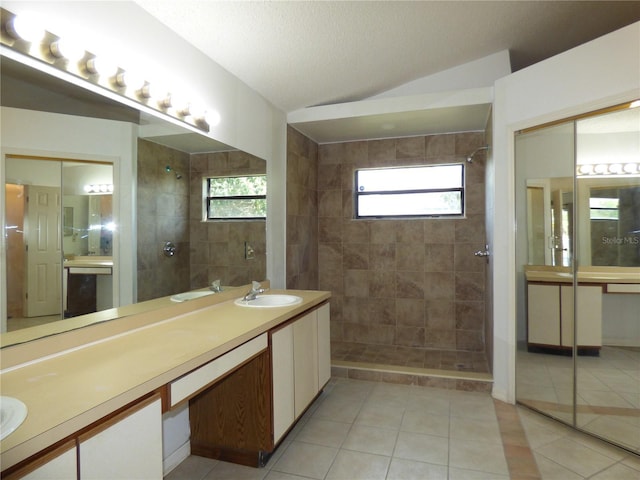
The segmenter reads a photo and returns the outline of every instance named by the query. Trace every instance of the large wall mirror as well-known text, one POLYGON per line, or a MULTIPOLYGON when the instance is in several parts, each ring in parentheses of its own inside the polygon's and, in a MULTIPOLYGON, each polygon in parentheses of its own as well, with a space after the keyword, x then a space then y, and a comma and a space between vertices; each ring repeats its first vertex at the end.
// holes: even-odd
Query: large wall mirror
POLYGON ((266 175, 266 161, 192 131, 136 110, 39 71, 2 55, 0 59, 3 139, 10 139, 17 130, 22 140, 3 142, 2 173, 4 192, 3 224, 7 235, 2 282, 2 346, 37 338, 40 331, 59 333, 87 322, 72 321, 87 317, 87 313, 101 311, 99 321, 120 316, 118 307, 137 301, 158 308, 153 299, 209 286, 212 281, 220 279, 223 286, 241 285, 266 278, 266 219, 204 221, 203 194, 207 177, 266 175), (42 212, 32 219, 34 196, 51 203, 48 229, 34 227, 44 220, 42 212), (110 142, 109 130, 116 130, 124 143, 113 150, 124 155, 106 154, 94 146, 110 142), (128 207, 135 206, 130 214, 135 220, 130 237, 122 234, 120 213, 128 207), (49 258, 35 263, 34 243, 41 246, 46 232, 49 258), (121 258, 135 258, 132 278, 123 279, 121 258), (131 155, 131 172, 124 171, 122 156, 131 155), (175 245, 175 255, 165 256, 163 247, 168 243, 175 245), (50 304, 41 310, 32 305, 37 298, 50 304), (82 147, 64 147, 65 136, 82 147), (52 325, 48 330, 38 330, 40 324, 52 325), (33 235, 35 239, 27 241, 26 235, 33 235))
POLYGON ((517 401, 579 429, 636 452, 640 452, 640 399, 638 395, 640 388, 640 240, 640 109, 624 105, 580 118, 520 133, 516 137, 516 174, 518 313, 518 338, 516 388, 517 401))

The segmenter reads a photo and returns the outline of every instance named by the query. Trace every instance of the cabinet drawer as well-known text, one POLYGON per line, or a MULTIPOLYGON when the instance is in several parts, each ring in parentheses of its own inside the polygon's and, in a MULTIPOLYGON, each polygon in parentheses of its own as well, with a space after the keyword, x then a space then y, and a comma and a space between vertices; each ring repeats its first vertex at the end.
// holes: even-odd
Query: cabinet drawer
POLYGON ((606 293, 640 293, 640 284, 606 284, 606 293))
POLYGON ((214 381, 232 370, 261 351, 267 348, 267 334, 265 333, 249 341, 190 373, 174 381, 170 385, 170 391, 171 407, 172 407, 191 396, 214 381))

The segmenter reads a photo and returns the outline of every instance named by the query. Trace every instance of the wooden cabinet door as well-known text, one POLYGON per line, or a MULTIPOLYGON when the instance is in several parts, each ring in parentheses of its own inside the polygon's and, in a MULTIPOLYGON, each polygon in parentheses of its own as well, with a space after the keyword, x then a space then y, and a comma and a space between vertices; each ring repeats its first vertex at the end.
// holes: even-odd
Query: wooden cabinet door
POLYGON ((294 379, 295 418, 298 418, 311 402, 314 398, 319 390, 318 383, 318 342, 317 311, 314 311, 297 320, 293 325, 294 379))
POLYGON ((129 409, 79 437, 80 480, 92 479, 161 479, 163 475, 161 402, 159 396, 155 396, 129 409))
POLYGON ((550 285, 528 284, 528 295, 527 299, 528 319, 528 343, 532 344, 547 345, 560 345, 560 289, 559 285, 550 285))
POLYGON ((294 396, 294 381, 293 324, 290 324, 285 327, 275 331, 271 336, 272 353, 273 409, 273 415, 274 445, 278 442, 283 435, 293 423, 295 419, 294 396))

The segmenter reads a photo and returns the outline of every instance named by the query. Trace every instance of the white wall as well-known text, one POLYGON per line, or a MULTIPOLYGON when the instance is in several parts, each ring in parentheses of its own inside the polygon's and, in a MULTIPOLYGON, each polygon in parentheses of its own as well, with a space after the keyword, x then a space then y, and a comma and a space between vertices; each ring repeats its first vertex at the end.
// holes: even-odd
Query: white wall
POLYGON ((622 29, 510 75, 495 82, 493 153, 494 190, 486 192, 494 198, 487 203, 494 205, 493 250, 498 253, 494 256, 494 284, 493 288, 494 306, 494 397, 510 402, 515 402, 516 299, 515 221, 514 160, 514 131, 524 128, 640 98, 640 22, 622 29))

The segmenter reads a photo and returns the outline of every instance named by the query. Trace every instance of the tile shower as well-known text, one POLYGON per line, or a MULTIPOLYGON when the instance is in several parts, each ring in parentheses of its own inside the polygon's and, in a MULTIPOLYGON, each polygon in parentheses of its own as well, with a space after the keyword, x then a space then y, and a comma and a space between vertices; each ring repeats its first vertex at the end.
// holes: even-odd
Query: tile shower
MULTIPOLYGON (((461 162, 472 151, 485 144, 483 132, 437 135, 317 145, 290 128, 289 133, 288 168, 301 172, 300 162, 308 162, 307 170, 317 161, 317 192, 311 182, 295 184, 287 201, 288 211, 293 204, 307 204, 304 225, 317 213, 317 288, 332 291, 332 359, 410 367, 479 372, 489 371, 485 354, 485 261, 472 254, 485 249, 485 152, 475 156, 473 163, 465 163, 466 190, 466 216, 461 219, 353 220, 353 186, 355 169, 461 162), (317 196, 317 206, 309 206, 309 200, 317 196), (311 154, 317 146, 317 159, 311 154)), ((288 239, 306 238, 298 228, 299 218, 290 218, 287 230, 288 239)), ((301 250, 299 243, 287 246, 288 260, 301 250)), ((296 273, 288 269, 288 287, 296 288, 296 273)), ((301 175, 288 175, 288 189, 301 175)))

